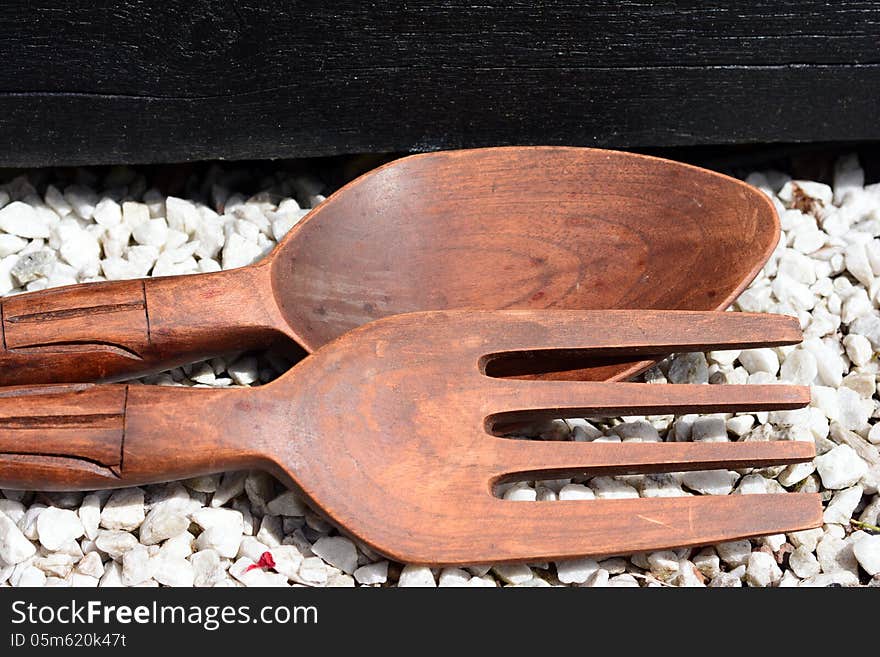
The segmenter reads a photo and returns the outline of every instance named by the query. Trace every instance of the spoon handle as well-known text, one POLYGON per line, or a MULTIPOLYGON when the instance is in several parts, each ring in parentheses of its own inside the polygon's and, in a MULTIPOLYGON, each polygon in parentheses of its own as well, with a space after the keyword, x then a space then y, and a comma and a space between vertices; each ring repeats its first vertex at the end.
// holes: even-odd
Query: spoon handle
POLYGON ((45 290, 2 299, 0 307, 2 346, 0 353, 0 385, 119 380, 158 371, 228 352, 264 346, 282 336, 274 327, 286 325, 278 317, 265 267, 251 266, 217 273, 92 283, 45 290))
POLYGON ((274 432, 272 409, 260 407, 265 396, 248 389, 185 389, 163 386, 84 384, 63 384, 51 386, 23 386, 0 389, 0 488, 35 490, 87 490, 132 486, 192 477, 228 470, 270 466, 262 453, 264 428, 274 432))

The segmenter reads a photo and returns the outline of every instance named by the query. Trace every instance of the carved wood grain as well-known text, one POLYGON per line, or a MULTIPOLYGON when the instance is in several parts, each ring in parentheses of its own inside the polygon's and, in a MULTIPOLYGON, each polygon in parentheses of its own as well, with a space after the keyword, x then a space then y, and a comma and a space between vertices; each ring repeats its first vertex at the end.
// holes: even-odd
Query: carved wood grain
POLYGON ((457 564, 527 561, 611 554, 705 544, 757 535, 801 530, 823 524, 819 495, 785 494, 519 503, 496 498, 492 487, 501 481, 615 474, 753 467, 808 461, 816 455, 813 442, 593 443, 515 440, 492 435, 492 420, 509 413, 523 419, 627 413, 650 414, 798 408, 810 403, 809 387, 781 385, 662 385, 569 381, 524 381, 489 377, 481 366, 487 359, 524 351, 539 357, 554 350, 653 353, 679 349, 745 348, 796 343, 802 337, 796 318, 739 313, 692 313, 653 311, 431 311, 387 318, 352 331, 308 357, 276 381, 257 388, 197 389, 136 385, 110 385, 7 389, 0 397, 0 453, 0 487, 55 490, 86 489, 139 485, 241 468, 266 468, 296 490, 340 529, 388 557, 408 563, 457 564))
MULTIPOLYGON (((726 308, 756 275, 777 243, 780 225, 774 208, 762 193, 740 181, 710 171, 667 160, 614 151, 573 148, 529 147, 443 152, 403 158, 368 173, 335 193, 293 228, 274 251, 256 265, 211 274, 93 284, 25 294, 2 301, 5 352, 0 353, 0 384, 121 379, 225 353, 295 342, 310 352, 363 324, 389 315, 424 310, 525 308, 588 309, 617 308, 717 310, 726 308)), ((578 359, 568 353, 553 365, 545 358, 541 376, 620 381, 655 362, 634 357, 578 359)), ((516 367, 508 375, 530 375, 528 368, 516 367)))

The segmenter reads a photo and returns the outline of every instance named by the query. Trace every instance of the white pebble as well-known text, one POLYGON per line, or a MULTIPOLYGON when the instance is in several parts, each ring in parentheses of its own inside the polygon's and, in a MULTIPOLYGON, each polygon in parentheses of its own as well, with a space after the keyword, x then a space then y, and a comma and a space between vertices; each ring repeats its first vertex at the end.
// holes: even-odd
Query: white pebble
POLYGON ((792 486, 802 481, 815 471, 815 464, 811 461, 788 465, 778 476, 777 481, 784 486, 792 486))
MULTIPOLYGON (((388 564, 387 560, 375 563, 369 564, 360 567, 355 570, 353 576, 358 583, 365 585, 375 585, 387 582, 388 564)), ((441 573, 440 582, 440 586, 444 586, 443 581, 443 576, 441 573)))
POLYGON ((135 245, 127 248, 125 252, 126 260, 129 262, 136 277, 146 277, 155 264, 159 255, 159 251, 155 246, 149 245, 135 245))
POLYGON ((738 437, 746 435, 752 428, 755 422, 755 416, 746 414, 735 416, 727 420, 726 425, 726 430, 738 437))
POLYGON ((758 372, 765 372, 774 376, 779 370, 779 360, 775 351, 769 348, 745 349, 740 353, 739 360, 745 369, 751 374, 758 372))
POLYGON ((165 210, 168 224, 172 229, 192 233, 201 222, 202 218, 197 207, 190 201, 176 197, 170 196, 165 199, 165 210))
POLYGON ((880 573, 880 535, 864 536, 853 545, 853 553, 859 564, 869 575, 874 576, 880 573))
POLYGON ((181 513, 168 510, 160 506, 151 510, 146 516, 139 530, 140 542, 145 545, 154 545, 184 532, 189 525, 189 520, 181 513))
POLYGON ((250 264, 257 260, 262 254, 262 250, 258 244, 249 240, 237 233, 233 233, 227 237, 222 250, 222 264, 224 270, 240 267, 250 264))
POLYGON ((608 586, 615 588, 638 588, 639 586, 638 581, 632 575, 627 573, 628 574, 623 574, 613 577, 608 580, 608 586))
POLYGON ((107 529, 128 531, 138 528, 144 519, 144 491, 137 487, 121 489, 114 491, 101 512, 101 526, 107 529))
POLYGON ((88 220, 92 218, 98 201, 97 195, 91 190, 83 186, 71 185, 64 189, 64 198, 66 202, 81 219, 88 220))
POLYGON ((84 534, 88 539, 93 540, 97 537, 100 520, 100 497, 95 493, 85 496, 78 510, 79 517, 84 529, 84 534))
POLYGON ((76 566, 76 572, 81 574, 99 579, 103 576, 105 569, 101 558, 98 552, 93 551, 85 554, 76 566))
POLYGON ((194 237, 198 242, 198 246, 195 252, 196 255, 203 260, 214 260, 220 252, 226 241, 225 233, 223 229, 223 221, 215 215, 208 215, 203 211, 201 221, 196 228, 194 233, 194 237))
POLYGON ((154 563, 151 559, 147 546, 138 545, 127 551, 122 556, 122 581, 128 586, 134 586, 142 583, 152 578, 154 573, 154 563))
POLYGON ((119 204, 111 198, 104 198, 99 201, 95 207, 94 214, 94 219, 97 224, 107 228, 120 224, 122 221, 122 210, 119 204))
POLYGON ((299 569, 297 579, 302 583, 318 586, 322 586, 326 584, 328 577, 327 568, 324 562, 318 557, 308 557, 303 559, 299 569))
POLYGON ((585 582, 595 571, 599 569, 599 564, 595 560, 588 558, 581 559, 561 561, 556 562, 557 576, 560 582, 567 584, 575 583, 579 584, 585 582))
POLYGON ((780 379, 787 382, 799 385, 811 385, 818 374, 818 368, 816 360, 812 353, 802 349, 796 349, 787 356, 781 366, 780 371, 780 379))
POLYGON ((12 565, 20 563, 35 554, 36 548, 19 529, 13 521, 4 513, 0 511, 0 565, 12 565))
POLYGON ((398 583, 398 587, 436 587, 436 582, 433 574, 429 568, 423 566, 405 565, 401 572, 398 583))
POLYGON ((789 555, 789 566, 797 576, 803 579, 817 575, 821 570, 818 560, 812 552, 803 547, 798 547, 789 555))
POLYGON ((532 502, 536 501, 537 497, 536 491, 525 483, 521 482, 513 485, 504 492, 503 499, 511 501, 524 502, 532 502))
POLYGON ((190 558, 190 563, 193 570, 193 586, 200 587, 211 587, 225 579, 226 575, 218 553, 212 549, 207 549, 193 553, 190 558))
POLYGON ((751 550, 751 543, 747 540, 738 540, 719 544, 715 546, 717 552, 722 561, 732 567, 744 566, 748 561, 751 550))
POLYGON ((856 507, 859 503, 863 494, 863 486, 857 485, 836 492, 824 511, 823 519, 826 524, 830 524, 835 523, 848 525, 856 507))
POLYGON ((839 412, 839 416, 838 420, 841 426, 849 430, 860 431, 868 427, 868 420, 873 412, 874 405, 871 399, 864 399, 854 390, 848 387, 844 386, 837 389, 839 412))
POLYGON ((666 550, 667 551, 659 551, 648 554, 647 559, 651 572, 661 580, 668 580, 679 573, 679 557, 675 552, 666 550))
POLYGON ((816 457, 814 461, 818 473, 821 478, 823 486, 828 489, 837 490, 850 487, 857 483, 868 471, 868 466, 849 445, 842 444, 835 447, 826 453, 816 457))
POLYGON ((458 568, 445 568, 440 572, 439 583, 439 587, 467 587, 471 578, 470 574, 463 570, 458 568))
POLYGON ((99 578, 79 573, 72 573, 66 581, 68 582, 71 587, 80 588, 96 588, 99 584, 99 578))
POLYGON ((8 517, 17 524, 26 516, 26 508, 22 503, 14 500, 0 498, 0 512, 4 513, 8 517))
POLYGON ((682 383, 703 384, 708 383, 708 364, 704 354, 700 353, 685 353, 676 355, 671 364, 668 373, 668 378, 671 383, 682 383))
POLYGON ((312 547, 313 553, 331 565, 338 568, 347 574, 353 574, 357 568, 357 551, 352 541, 344 537, 338 536, 333 537, 323 537, 317 540, 312 547))
POLYGON ((138 244, 153 246, 159 248, 165 244, 168 233, 168 225, 163 217, 158 219, 152 219, 139 223, 132 228, 132 236, 138 244))
MULTIPOLYGON (((610 573, 601 567, 594 572, 593 572, 585 582, 579 586, 582 587, 595 588, 604 588, 609 586, 610 573)), ((543 582, 545 581, 539 578, 534 578, 527 583, 526 586, 533 586, 538 582, 543 582)))
POLYGON ((679 563, 677 576, 673 579, 676 586, 686 588, 695 588, 693 587, 703 588, 706 586, 704 580, 699 571, 693 563, 683 558, 679 563))
POLYGON ((869 399, 874 395, 877 390, 877 377, 875 373, 864 371, 852 371, 844 377, 842 385, 854 391, 863 399, 869 399))
POLYGON ((754 551, 749 556, 746 571, 746 581, 749 586, 758 587, 765 587, 777 583, 782 577, 781 569, 777 565, 773 556, 761 551, 754 551))
POLYGON ((292 491, 286 491, 266 504, 269 512, 274 515, 289 516, 303 516, 308 508, 298 495, 292 491))
MULTIPOLYGON (((810 310, 815 306, 817 298, 808 286, 793 279, 787 276, 780 274, 774 278, 771 286, 774 296, 782 303, 796 310, 810 310)), ((741 356, 740 361, 743 362, 741 356)))
POLYGON ((26 240, 15 235, 4 233, 0 233, 0 258, 4 258, 12 254, 17 253, 23 249, 28 243, 26 240))
POLYGON ((127 201, 122 204, 122 221, 127 227, 130 233, 133 228, 138 225, 149 220, 151 215, 149 207, 142 203, 127 201))
POLYGON ((128 532, 117 530, 100 530, 95 540, 95 547, 115 559, 121 556, 138 545, 138 541, 136 537, 128 532))
POLYGON ((818 543, 824 535, 823 528, 812 528, 814 529, 803 530, 788 534, 789 541, 796 547, 802 547, 809 552, 815 551, 818 543))
POLYGON ((705 548, 692 558, 692 564, 705 576, 710 578, 714 577, 720 573, 720 560, 717 554, 713 548, 705 548))
POLYGON ((67 236, 59 251, 62 258, 79 272, 81 277, 93 277, 97 275, 100 267, 100 246, 97 238, 88 231, 81 230, 72 233, 67 236))
POLYGON ((723 367, 731 367, 738 358, 742 350, 718 350, 716 351, 711 351, 707 353, 708 359, 713 363, 715 363, 723 367))
POLYGON ((34 566, 30 565, 19 570, 11 575, 10 582, 14 587, 27 588, 33 588, 42 587, 47 584, 47 578, 44 572, 34 566))
POLYGON ((655 442, 659 441, 660 437, 656 428, 646 421, 640 420, 641 421, 626 422, 619 424, 612 429, 613 433, 619 436, 622 441, 655 442))
POLYGON ((816 280, 815 268, 812 259, 792 249, 785 249, 779 259, 778 266, 778 273, 787 276, 800 283, 808 285, 813 284, 816 280))
POLYGON ((122 580, 122 566, 115 561, 110 561, 105 567, 105 571, 99 582, 99 587, 121 587, 125 586, 122 580))
POLYGON ((512 564, 508 565, 502 565, 496 566, 492 569, 498 577, 507 584, 515 585, 522 584, 531 580, 535 576, 530 568, 524 564, 512 564))
POLYGON ((559 500, 590 500, 595 499, 596 496, 593 490, 582 484, 565 484, 559 491, 558 496, 559 500))
POLYGON ((858 576, 851 572, 847 571, 836 571, 832 573, 822 573, 804 580, 801 582, 800 586, 805 587, 813 587, 826 588, 832 586, 854 587, 859 585, 858 576))
POLYGON ((845 251, 845 262, 847 270, 866 288, 870 288, 874 281, 874 274, 868 258, 867 250, 864 242, 853 242, 848 245, 845 251))
POLYGON ((811 353, 814 357, 817 365, 818 379, 821 384, 836 388, 842 383, 843 373, 845 367, 845 363, 842 357, 838 354, 824 341, 817 338, 809 338, 803 342, 803 348, 811 353))
MULTIPOLYGON (((47 187, 45 195, 45 201, 46 205, 53 209, 59 216, 63 217, 71 212, 72 208, 70 205, 64 198, 60 191, 55 186, 50 184, 47 187)), ((0 208, 4 204, 0 200, 0 208)), ((0 197, 2 197, 3 192, 0 192, 0 197)))
POLYGON ((157 582, 163 585, 175 587, 193 587, 195 579, 195 571, 192 565, 187 559, 178 556, 166 555, 160 552, 158 556, 154 558, 152 563, 153 575, 157 582))
POLYGON ((39 238, 49 238, 51 233, 50 227, 41 217, 33 207, 21 201, 15 201, 4 207, 0 208, 0 229, 7 233, 30 239, 39 238))
POLYGON ((857 575, 858 563, 853 552, 853 544, 827 532, 819 542, 816 549, 817 557, 823 573, 833 573, 839 571, 846 571, 857 575))
POLYGON ((825 184, 811 181, 797 180, 790 180, 784 184, 777 194, 780 199, 787 203, 792 203, 798 197, 804 197, 815 200, 822 206, 831 206, 833 198, 833 192, 831 187, 825 184))
POLYGON ((867 438, 869 442, 876 445, 880 444, 880 422, 873 424, 869 432, 867 438))
POLYGON ((734 472, 726 470, 711 470, 709 471, 695 471, 682 473, 681 478, 682 484, 691 490, 702 494, 715 495, 726 495, 732 492, 734 486, 739 479, 739 475, 734 472))
POLYGON ((719 417, 701 417, 694 421, 691 430, 691 439, 696 442, 698 441, 713 442, 726 442, 728 438, 725 420, 719 417))
POLYGON ((256 358, 252 357, 245 357, 237 360, 226 369, 237 385, 250 385, 258 380, 258 364, 256 358))
POLYGON ((783 492, 785 491, 775 480, 769 479, 757 473, 752 473, 743 477, 740 481, 734 493, 746 495, 751 494, 763 494, 783 492))
POLYGON ((598 499, 618 499, 639 498, 638 491, 630 485, 611 477, 594 477, 590 482, 590 486, 598 499))
POLYGON ((83 535, 84 531, 83 525, 75 512, 50 506, 42 511, 37 520, 37 531, 40 543, 48 550, 56 550, 69 541, 76 539, 83 535))
POLYGON ((205 530, 197 537, 196 545, 198 550, 215 549, 221 557, 232 558, 237 556, 244 532, 244 519, 242 513, 236 510, 221 508, 202 508, 192 513, 192 520, 205 530))

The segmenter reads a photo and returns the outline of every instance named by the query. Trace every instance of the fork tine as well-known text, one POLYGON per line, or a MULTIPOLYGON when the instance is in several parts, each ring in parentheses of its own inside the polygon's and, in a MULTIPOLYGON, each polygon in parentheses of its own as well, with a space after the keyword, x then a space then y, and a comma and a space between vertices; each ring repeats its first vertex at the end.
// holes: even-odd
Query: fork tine
POLYGON ((592 443, 549 441, 528 441, 497 438, 494 445, 493 462, 496 480, 522 479, 527 474, 529 479, 550 479, 583 475, 592 476, 611 474, 634 474, 696 470, 755 468, 806 461, 815 457, 815 445, 809 442, 790 441, 729 443, 717 442, 680 443, 592 443))
POLYGON ((762 494, 745 496, 702 496, 670 498, 612 499, 585 501, 565 501, 528 503, 494 499, 488 500, 480 518, 481 548, 475 545, 470 557, 476 562, 555 560, 589 555, 598 556, 710 544, 754 536, 803 530, 822 525, 822 512, 819 494, 762 494))
POLYGON ((480 346, 496 353, 551 350, 556 349, 587 351, 590 355, 639 354, 657 355, 678 351, 699 351, 793 344, 802 340, 802 333, 797 319, 782 315, 692 311, 632 310, 572 311, 567 310, 541 311, 509 311, 474 313, 474 321, 496 329, 487 343, 480 346))
POLYGON ((696 412, 735 412, 749 410, 795 409, 809 404, 811 398, 808 386, 770 385, 705 385, 697 384, 655 385, 640 383, 614 383, 567 381, 499 380, 494 380, 485 404, 487 411, 487 426, 524 420, 598 416, 645 415, 696 412))

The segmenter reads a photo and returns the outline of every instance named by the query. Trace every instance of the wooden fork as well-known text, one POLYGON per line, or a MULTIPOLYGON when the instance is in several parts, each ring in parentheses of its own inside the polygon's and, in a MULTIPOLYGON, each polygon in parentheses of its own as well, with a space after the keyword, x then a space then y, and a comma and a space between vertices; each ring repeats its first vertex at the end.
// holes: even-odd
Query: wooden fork
POLYGON ((515 562, 622 553, 702 544, 814 527, 823 522, 818 494, 723 496, 519 503, 496 498, 492 487, 503 481, 631 473, 758 467, 809 460, 814 456, 814 444, 802 442, 690 443, 595 443, 513 440, 495 435, 498 424, 546 418, 797 408, 809 403, 809 388, 783 385, 672 385, 507 379, 489 376, 500 361, 526 361, 534 371, 544 358, 589 353, 600 357, 790 344, 802 338, 797 322, 789 317, 716 312, 545 311, 441 311, 395 316, 358 328, 317 351, 273 383, 253 389, 187 389, 133 385, 71 385, 7 388, 0 391, 0 487, 55 490, 132 486, 238 468, 265 468, 296 489, 342 530, 391 558, 408 563, 447 564, 515 562))

